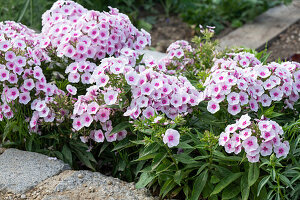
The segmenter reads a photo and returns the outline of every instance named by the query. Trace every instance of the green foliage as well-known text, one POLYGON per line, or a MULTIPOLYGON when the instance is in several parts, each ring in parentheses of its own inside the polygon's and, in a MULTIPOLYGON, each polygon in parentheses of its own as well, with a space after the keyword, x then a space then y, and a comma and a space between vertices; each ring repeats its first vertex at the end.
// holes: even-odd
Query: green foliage
POLYGON ((181 0, 178 6, 178 10, 184 20, 191 24, 198 24, 205 25, 216 26, 216 32, 218 33, 226 27, 231 26, 235 28, 239 27, 246 22, 252 20, 261 13, 272 7, 273 7, 282 3, 288 3, 292 0, 200 0, 181 0))

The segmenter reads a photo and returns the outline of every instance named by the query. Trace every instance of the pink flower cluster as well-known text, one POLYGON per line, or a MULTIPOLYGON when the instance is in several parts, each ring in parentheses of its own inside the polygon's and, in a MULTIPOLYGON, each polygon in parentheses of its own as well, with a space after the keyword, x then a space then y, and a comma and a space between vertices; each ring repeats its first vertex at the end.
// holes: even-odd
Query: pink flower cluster
POLYGON ((222 132, 219 138, 219 145, 224 146, 227 153, 232 153, 239 154, 243 148, 246 153, 249 162, 259 162, 260 155, 263 156, 267 156, 271 155, 274 150, 277 158, 282 157, 286 157, 289 151, 290 147, 287 141, 282 142, 282 138, 283 132, 282 127, 274 121, 270 120, 257 120, 256 119, 257 123, 253 122, 247 114, 242 116, 235 124, 228 125, 225 130, 225 132, 222 132))
POLYGON ((188 42, 183 40, 180 40, 173 43, 168 47, 167 52, 167 56, 162 59, 161 60, 157 68, 162 71, 168 74, 174 74, 181 71, 185 70, 185 66, 189 64, 193 64, 194 60, 187 56, 186 54, 188 53, 192 53, 194 49, 191 46, 188 42))
POLYGON ((87 59, 100 60, 106 57, 106 55, 119 57, 122 48, 130 48, 138 51, 143 49, 146 45, 150 45, 151 35, 143 30, 140 31, 132 25, 127 15, 119 13, 117 9, 110 8, 110 13, 105 12, 91 11, 84 8, 80 5, 72 1, 66 1, 60 0, 55 2, 51 9, 43 14, 42 19, 43 28, 41 33, 45 38, 42 45, 43 48, 50 47, 55 48, 57 56, 61 57, 65 56, 79 62, 87 59))
MULTIPOLYGON (((54 115, 46 105, 46 103, 52 100, 52 96, 61 92, 57 88, 56 86, 47 82, 42 70, 40 67, 41 61, 48 60, 49 62, 49 57, 47 55, 39 46, 40 37, 26 26, 12 22, 0 23, 0 54, 3 59, 0 60, 0 80, 1 84, 0 87, 1 91, 0 114, 0 122, 4 118, 11 119, 16 111, 15 104, 31 105, 31 109, 34 111, 33 114, 35 119, 40 117, 45 118, 45 121, 50 121, 53 119, 54 115)), ((30 123, 30 129, 37 130, 37 120, 32 120, 30 123)))
POLYGON ((257 112, 259 107, 259 102, 264 107, 269 107, 274 102, 279 101, 283 101, 289 108, 293 109, 293 104, 299 99, 300 85, 300 78, 299 74, 300 64, 295 62, 284 62, 280 64, 273 62, 264 66, 255 58, 253 54, 247 53, 239 53, 237 54, 231 54, 231 58, 217 60, 211 70, 211 74, 206 80, 204 85, 207 86, 204 92, 205 96, 209 100, 207 108, 209 112, 216 113, 220 108, 220 103, 226 101, 226 105, 228 105, 228 112, 233 115, 235 115, 241 112, 241 107, 250 107, 251 110, 257 112))
POLYGON ((179 144, 180 136, 179 132, 177 130, 171 129, 167 129, 164 135, 163 136, 163 142, 168 145, 169 148, 176 146, 179 144))
POLYGON ((203 99, 203 93, 198 92, 194 86, 188 81, 186 77, 180 76, 178 77, 165 74, 161 72, 156 71, 157 67, 157 64, 151 64, 151 58, 149 65, 149 60, 145 59, 145 66, 140 65, 138 70, 131 70, 126 73, 125 77, 127 84, 131 86, 132 96, 132 100, 130 105, 124 115, 136 119, 141 115, 146 118, 149 118, 155 115, 159 111, 165 114, 168 118, 175 119, 176 115, 187 113, 190 107, 198 105, 203 99))

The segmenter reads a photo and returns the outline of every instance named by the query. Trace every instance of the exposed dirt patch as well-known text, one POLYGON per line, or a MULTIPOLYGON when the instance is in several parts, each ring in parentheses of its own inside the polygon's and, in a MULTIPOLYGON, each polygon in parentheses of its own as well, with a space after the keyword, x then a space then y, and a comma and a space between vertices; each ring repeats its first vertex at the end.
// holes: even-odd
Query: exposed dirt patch
POLYGON ((155 50, 162 52, 165 52, 168 46, 172 43, 178 40, 184 40, 191 41, 195 34, 195 30, 189 25, 181 20, 179 16, 172 16, 168 17, 168 18, 163 15, 159 15, 161 16, 158 16, 156 21, 151 31, 150 32, 152 40, 152 44, 151 46, 155 48, 155 50))
POLYGON ((300 21, 298 21, 298 22, 289 27, 289 28, 282 33, 276 38, 268 44, 268 52, 272 52, 268 60, 269 61, 274 61, 278 59, 279 58, 282 60, 288 59, 293 55, 297 53, 299 54, 300 52, 300 21))

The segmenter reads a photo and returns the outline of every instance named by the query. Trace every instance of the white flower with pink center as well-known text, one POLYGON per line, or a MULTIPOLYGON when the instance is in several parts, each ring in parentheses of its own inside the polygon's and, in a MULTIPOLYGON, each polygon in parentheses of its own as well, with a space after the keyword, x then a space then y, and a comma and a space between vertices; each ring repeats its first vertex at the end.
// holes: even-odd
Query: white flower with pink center
POLYGON ((100 87, 103 87, 107 85, 105 84, 107 84, 109 80, 109 76, 105 74, 100 74, 96 79, 96 85, 100 87))
POLYGON ((249 162, 251 163, 255 163, 259 161, 260 156, 259 152, 258 154, 252 156, 247 154, 246 157, 247 157, 249 162))
POLYGON ((240 98, 239 94, 235 92, 231 92, 231 93, 227 95, 227 101, 230 105, 234 105, 239 103, 240 98))
POLYGON ((227 125, 225 129, 225 132, 230 133, 234 133, 237 129, 237 127, 238 129, 237 124, 229 124, 231 125, 227 125))
POLYGON ((231 153, 235 151, 235 142, 231 139, 225 143, 224 148, 225 146, 225 150, 227 153, 231 153))
POLYGON ((105 137, 102 131, 103 130, 95 130, 94 135, 94 137, 93 137, 96 143, 97 141, 99 143, 104 141, 105 137))
POLYGON ((73 125, 72 123, 73 128, 77 131, 81 129, 82 127, 83 129, 84 124, 83 119, 80 117, 75 118, 73 120, 73 125))
POLYGON ((259 65, 255 67, 255 69, 257 73, 258 76, 262 78, 266 78, 270 76, 271 74, 270 70, 265 66, 261 66, 259 65))
POLYGON ((175 94, 174 96, 173 94, 170 102, 171 104, 172 105, 176 108, 182 105, 182 98, 180 94, 175 94))
POLYGON ((5 81, 9 79, 9 71, 5 69, 0 69, 0 81, 5 81))
POLYGON ((280 101, 282 99, 283 93, 279 88, 272 88, 274 89, 270 90, 270 95, 272 100, 275 101, 280 101))
POLYGON ((219 104, 211 100, 211 101, 208 102, 207 109, 209 112, 213 114, 220 110, 220 108, 219 104))
POLYGON ((274 146, 274 151, 276 155, 277 158, 281 158, 280 157, 286 158, 286 157, 288 154, 290 148, 288 142, 286 143, 281 143, 277 146, 274 146))
POLYGON ((116 103, 118 95, 118 92, 111 90, 107 91, 104 95, 104 100, 107 105, 112 105, 116 103))
POLYGON ((96 114, 100 106, 94 101, 90 103, 89 103, 87 107, 87 113, 90 114, 96 114))
POLYGON ((272 154, 272 150, 273 150, 272 144, 268 142, 263 142, 265 143, 261 143, 260 148, 260 154, 263 156, 268 156, 272 154))
POLYGON ((25 81, 24 79, 24 84, 23 85, 25 89, 30 91, 31 90, 35 87, 35 85, 33 79, 26 79, 25 81))
POLYGON ((15 53, 12 51, 7 51, 5 54, 5 59, 6 61, 10 61, 13 62, 16 57, 15 53))
POLYGON ((127 131, 125 130, 123 130, 117 133, 117 140, 119 141, 123 140, 126 136, 127 135, 127 131))
POLYGON ((251 117, 247 114, 243 115, 242 115, 238 122, 238 127, 242 129, 244 129, 250 125, 251 123, 251 117))
POLYGON ((105 131, 105 137, 108 142, 113 142, 117 140, 117 134, 115 133, 116 134, 111 134, 111 131, 107 131, 106 133, 105 131))
POLYGON ((7 97, 11 100, 14 100, 19 97, 19 90, 15 87, 11 88, 10 88, 7 93, 7 97))
POLYGON ((261 138, 263 138, 265 143, 266 142, 267 142, 271 140, 275 137, 275 133, 272 131, 261 131, 261 138))
POLYGON ((103 123, 109 120, 110 114, 110 113, 109 109, 103 108, 101 108, 97 113, 97 115, 96 115, 99 121, 103 123))
POLYGON ((241 112, 241 109, 240 104, 237 104, 233 105, 228 105, 228 111, 231 115, 235 115, 241 112))
POLYGON ((139 80, 139 76, 135 71, 131 71, 125 74, 125 78, 128 84, 131 85, 137 85, 139 80))
POLYGON ((253 99, 250 99, 249 104, 251 110, 257 112, 259 107, 257 101, 253 99))
POLYGON ((154 89, 153 85, 147 82, 148 83, 143 84, 141 87, 141 93, 144 95, 150 95, 154 89))
POLYGON ((19 98, 19 102, 22 104, 27 105, 31 99, 30 94, 29 92, 23 92, 25 93, 20 93, 19 98))
POLYGON ((71 83, 78 83, 80 80, 80 74, 76 72, 77 73, 70 73, 68 76, 68 81, 71 83))
POLYGON ((88 127, 90 126, 93 121, 93 117, 89 114, 88 113, 84 113, 84 114, 80 116, 81 120, 83 124, 83 126, 88 127))
POLYGON ((250 152, 256 150, 259 146, 257 142, 257 138, 255 136, 251 136, 249 137, 245 140, 242 143, 243 146, 246 152, 250 152))
POLYGON ((220 146, 224 146, 225 145, 228 140, 229 142, 230 137, 230 133, 228 132, 222 132, 219 137, 219 144, 220 146))
POLYGON ((150 106, 146 108, 143 112, 143 116, 148 119, 151 117, 153 117, 155 115, 155 111, 153 107, 150 106))
POLYGON ((137 100, 137 104, 140 108, 145 107, 149 106, 148 105, 149 99, 147 97, 143 96, 139 97, 137 100))
POLYGON ((258 126, 261 132, 262 131, 271 131, 272 127, 272 123, 271 125, 270 121, 260 121, 258 124, 258 126))
POLYGON ((272 101, 270 97, 266 94, 263 94, 260 99, 260 101, 262 105, 262 106, 267 107, 269 107, 271 105, 272 101))
POLYGON ((240 132, 239 134, 241 139, 244 140, 245 140, 251 136, 252 132, 252 130, 248 128, 249 129, 245 129, 241 131, 240 132))
POLYGON ((76 95, 77 93, 77 88, 73 86, 68 84, 66 87, 67 91, 72 95, 76 95))
POLYGON ((179 132, 177 130, 171 129, 167 129, 164 135, 163 136, 163 142, 170 148, 178 145, 179 144, 180 136, 179 132))

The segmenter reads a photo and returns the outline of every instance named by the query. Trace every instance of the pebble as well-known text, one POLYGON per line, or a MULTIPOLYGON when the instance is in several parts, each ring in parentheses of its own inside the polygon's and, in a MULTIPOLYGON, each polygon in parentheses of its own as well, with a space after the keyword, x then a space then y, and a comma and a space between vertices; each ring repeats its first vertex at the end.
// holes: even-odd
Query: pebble
POLYGON ((82 174, 78 174, 78 178, 82 179, 83 177, 83 175, 82 174))
POLYGON ((26 197, 25 193, 24 195, 23 193, 21 196, 21 199, 25 199, 26 197))

